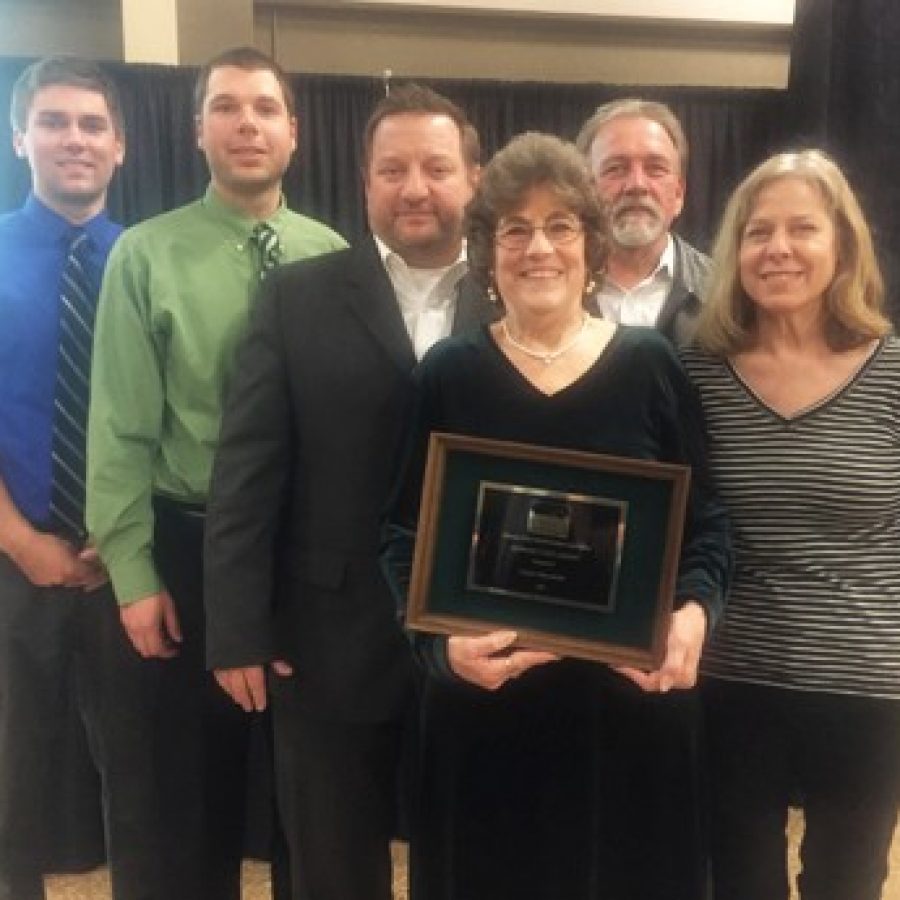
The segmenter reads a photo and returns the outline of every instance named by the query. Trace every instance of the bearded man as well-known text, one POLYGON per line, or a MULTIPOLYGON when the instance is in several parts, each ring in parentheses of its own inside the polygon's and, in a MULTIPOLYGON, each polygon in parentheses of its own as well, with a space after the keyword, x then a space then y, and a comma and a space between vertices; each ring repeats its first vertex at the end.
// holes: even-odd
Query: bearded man
POLYGON ((596 304, 593 310, 603 317, 624 324, 656 326, 676 347, 690 343, 700 311, 702 292, 710 269, 710 259, 669 229, 683 207, 688 156, 688 144, 678 118, 666 104, 638 99, 621 99, 600 106, 583 127, 575 143, 589 161, 599 193, 610 211, 612 243, 605 280, 592 302, 596 304))

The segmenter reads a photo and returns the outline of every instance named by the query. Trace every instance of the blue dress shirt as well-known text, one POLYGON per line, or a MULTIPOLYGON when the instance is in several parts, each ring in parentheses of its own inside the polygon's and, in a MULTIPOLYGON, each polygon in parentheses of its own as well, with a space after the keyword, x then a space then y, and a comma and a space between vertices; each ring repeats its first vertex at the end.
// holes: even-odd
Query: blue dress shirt
POLYGON ((52 474, 51 451, 59 321, 60 281, 71 241, 81 228, 87 232, 90 240, 88 263, 100 276, 110 250, 122 228, 102 213, 77 228, 31 194, 21 209, 0 216, 0 476, 18 510, 32 523, 40 528, 48 522, 52 474))

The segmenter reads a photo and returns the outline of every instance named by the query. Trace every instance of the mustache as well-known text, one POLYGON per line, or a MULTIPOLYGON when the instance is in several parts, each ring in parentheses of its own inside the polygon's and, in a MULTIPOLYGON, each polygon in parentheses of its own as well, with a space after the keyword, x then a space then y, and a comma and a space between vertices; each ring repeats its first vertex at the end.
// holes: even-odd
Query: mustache
POLYGON ((637 197, 625 195, 614 202, 611 207, 610 212, 612 217, 616 218, 622 215, 630 212, 641 211, 649 213, 657 217, 662 217, 662 209, 656 201, 649 197, 637 197))

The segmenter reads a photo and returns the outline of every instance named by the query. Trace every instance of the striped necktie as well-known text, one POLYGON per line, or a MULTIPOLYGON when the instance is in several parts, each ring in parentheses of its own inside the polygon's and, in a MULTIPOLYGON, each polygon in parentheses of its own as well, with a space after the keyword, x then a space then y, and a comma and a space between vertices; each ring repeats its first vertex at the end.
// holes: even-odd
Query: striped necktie
POLYGON ((258 251, 259 257, 259 275, 262 280, 265 276, 280 263, 282 254, 281 242, 278 234, 272 226, 265 222, 260 222, 253 229, 251 240, 258 251))
POLYGON ((87 232, 81 231, 76 234, 69 247, 60 285, 59 333, 52 444, 52 471, 51 516, 52 524, 78 540, 84 537, 86 433, 92 341, 99 283, 90 270, 87 259, 90 243, 87 232))

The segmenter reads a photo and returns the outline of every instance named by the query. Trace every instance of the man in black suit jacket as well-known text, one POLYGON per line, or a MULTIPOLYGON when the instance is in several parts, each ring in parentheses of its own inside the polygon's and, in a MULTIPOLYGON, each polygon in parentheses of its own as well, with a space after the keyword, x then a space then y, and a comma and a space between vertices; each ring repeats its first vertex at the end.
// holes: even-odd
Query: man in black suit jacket
POLYGON ((462 214, 478 175, 478 138, 458 107, 427 89, 412 85, 397 89, 377 106, 366 128, 364 170, 368 218, 373 236, 354 249, 278 269, 266 282, 236 372, 225 414, 209 500, 206 545, 207 659, 220 684, 244 710, 261 709, 272 700, 278 801, 289 843, 294 899, 386 900, 392 896, 389 844, 396 821, 397 776, 404 729, 414 708, 413 661, 378 565, 379 524, 398 456, 415 362, 436 339, 492 317, 491 305, 468 282, 461 235, 462 214))

